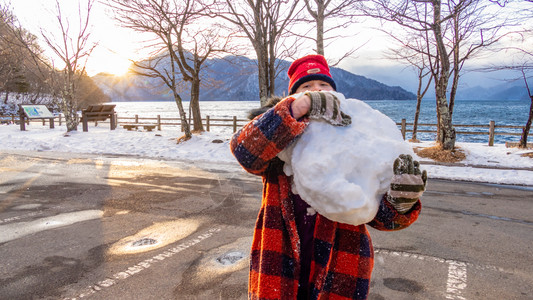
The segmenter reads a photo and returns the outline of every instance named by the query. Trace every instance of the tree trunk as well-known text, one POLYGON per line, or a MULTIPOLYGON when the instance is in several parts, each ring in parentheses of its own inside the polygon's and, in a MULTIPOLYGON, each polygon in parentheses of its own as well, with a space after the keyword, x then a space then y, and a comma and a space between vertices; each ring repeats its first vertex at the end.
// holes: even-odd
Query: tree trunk
POLYGON ((412 141, 415 142, 417 141, 417 130, 419 117, 421 104, 422 97, 419 93, 419 95, 417 95, 417 102, 415 114, 414 119, 413 130, 412 137, 412 141))
POLYGON ((533 95, 530 94, 530 98, 531 102, 530 107, 528 121, 527 119, 526 125, 523 129, 523 130, 519 145, 519 148, 527 148, 527 140, 531 126, 532 121, 533 117, 533 95))
POLYGON ((449 106, 448 104, 449 110, 450 117, 453 118, 453 114, 454 108, 455 99, 458 87, 459 77, 459 69, 454 66, 454 71, 452 85, 449 95, 450 99, 449 106))
POLYGON ((452 117, 450 113, 449 108, 447 101, 446 94, 446 88, 448 84, 448 73, 446 69, 442 66, 441 72, 438 76, 438 80, 435 80, 436 105, 438 125, 437 128, 437 144, 441 146, 443 150, 453 150, 455 146, 455 141, 456 137, 455 130, 452 123, 452 117))
POLYGON ((185 135, 187 139, 190 139, 192 135, 191 132, 189 124, 187 120, 186 114, 183 107, 182 100, 178 93, 176 93, 173 89, 173 93, 175 101, 177 105, 180 117, 183 130, 185 135))
POLYGON ((275 45, 273 42, 272 42, 270 42, 269 54, 268 63, 268 86, 267 97, 270 98, 275 94, 275 89, 276 67, 275 45))
POLYGON ((66 126, 67 128, 67 132, 77 131, 77 129, 79 122, 77 112, 72 96, 68 95, 66 95, 62 97, 60 101, 59 106, 63 114, 64 114, 66 126))
POLYGON ((453 118, 454 104, 459 82, 460 62, 460 47, 458 42, 460 34, 459 21, 459 11, 453 16, 454 23, 453 21, 454 30, 453 28, 455 40, 454 43, 457 46, 453 48, 453 73, 452 86, 449 93, 450 97, 449 106, 449 113, 452 119, 453 118))
POLYGON ((437 143, 441 146, 443 150, 453 150, 455 145, 455 141, 456 137, 455 130, 452 124, 452 121, 446 99, 445 93, 444 91, 444 95, 437 95, 438 125, 438 136, 437 143))
POLYGON ((436 106, 438 121, 437 144, 441 146, 445 150, 454 150, 456 135, 452 123, 452 118, 447 101, 446 93, 448 85, 450 67, 450 63, 444 41, 441 25, 441 0, 432 1, 434 15, 433 20, 433 31, 437 48, 438 57, 440 64, 440 71, 434 75, 435 82, 436 102, 436 106))
POLYGON ((73 75, 67 74, 64 79, 65 89, 61 91, 60 107, 65 117, 65 121, 67 129, 67 132, 77 131, 77 127, 79 123, 77 112, 77 105, 75 101, 75 89, 73 79, 73 75))
POLYGON ((257 56, 258 70, 258 75, 259 91, 260 103, 262 107, 267 101, 269 97, 268 92, 268 72, 267 65, 268 55, 266 50, 262 46, 258 46, 256 49, 257 56))
POLYGON ((204 131, 200 109, 199 101, 200 83, 200 79, 196 77, 192 80, 191 85, 191 92, 190 107, 192 108, 193 124, 194 131, 204 131))
POLYGON ((317 31, 316 43, 317 49, 317 54, 323 55, 324 57, 324 7, 319 6, 317 9, 317 17, 316 21, 317 31))

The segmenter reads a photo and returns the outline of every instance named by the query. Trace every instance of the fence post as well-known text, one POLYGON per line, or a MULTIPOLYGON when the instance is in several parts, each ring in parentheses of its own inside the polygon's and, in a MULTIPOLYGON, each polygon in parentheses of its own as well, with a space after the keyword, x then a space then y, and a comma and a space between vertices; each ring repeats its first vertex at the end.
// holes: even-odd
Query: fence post
POLYGON ((58 123, 59 121, 59 126, 63 125, 62 124, 62 114, 60 113, 58 117, 59 117, 58 123))
POLYGON ((208 114, 206 117, 206 129, 209 133, 210 129, 210 117, 208 114))
POLYGON ((116 128, 116 114, 114 113, 113 112, 110 116, 110 130, 115 130, 116 128))
POLYGON ((406 138, 406 119, 402 119, 401 124, 401 131, 404 141, 406 138))
POLYGON ((495 127, 495 121, 490 120, 489 131, 489 137, 488 146, 494 146, 495 127))
POLYGON ((138 124, 139 122, 139 120, 138 122, 139 118, 137 114, 135 116, 135 123, 138 124))
POLYGON ((233 132, 234 134, 237 130, 237 117, 235 116, 233 116, 233 132))
POLYGON ((87 116, 85 112, 82 112, 82 128, 84 132, 88 132, 88 120, 87 116))
POLYGON ((161 119, 160 115, 157 115, 157 125, 158 131, 161 131, 161 119))
POLYGON ((23 109, 19 105, 19 122, 21 132, 26 130, 25 125, 25 117, 23 109))
POLYGON ((43 118, 42 121, 42 125, 45 126, 46 124, 46 119, 43 118))

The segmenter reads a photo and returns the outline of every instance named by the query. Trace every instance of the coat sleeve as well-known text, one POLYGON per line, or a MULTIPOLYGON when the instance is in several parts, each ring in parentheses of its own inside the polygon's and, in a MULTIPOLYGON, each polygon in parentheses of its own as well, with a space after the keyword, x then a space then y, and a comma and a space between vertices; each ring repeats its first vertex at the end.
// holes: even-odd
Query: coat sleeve
POLYGON ((381 200, 379 209, 375 217, 368 225, 378 230, 385 231, 392 231, 404 229, 416 221, 421 210, 421 203, 419 199, 411 209, 406 214, 400 214, 386 199, 386 193, 381 200))
POLYGON ((269 162, 281 151, 292 142, 300 136, 308 125, 308 119, 298 120, 291 116, 290 105, 295 99, 291 97, 287 97, 263 114, 256 117, 233 135, 230 143, 230 147, 233 154, 242 167, 247 171, 253 174, 262 175, 268 166, 269 162))

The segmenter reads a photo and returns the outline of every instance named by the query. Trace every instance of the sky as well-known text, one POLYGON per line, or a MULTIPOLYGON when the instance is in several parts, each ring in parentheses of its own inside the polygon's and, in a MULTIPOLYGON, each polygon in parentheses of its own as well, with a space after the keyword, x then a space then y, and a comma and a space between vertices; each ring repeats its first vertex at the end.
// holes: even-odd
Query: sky
MULTIPOLYGON (((416 92, 417 77, 412 70, 395 62, 384 58, 384 53, 391 42, 380 32, 375 29, 376 23, 367 22, 354 24, 348 31, 355 33, 354 36, 341 39, 329 49, 340 49, 338 56, 346 49, 363 46, 355 53, 354 57, 343 60, 338 66, 353 73, 371 78, 392 86, 400 86, 412 92, 416 92)), ((104 72, 122 75, 127 71, 131 59, 139 59, 143 57, 141 51, 143 37, 138 34, 117 25, 105 5, 99 2, 95 2, 91 15, 92 23, 91 31, 92 41, 99 43, 87 64, 87 73, 92 76, 100 72, 104 72)), ((2 0, 6 2, 11 1, 11 6, 22 25, 38 36, 40 28, 57 28, 57 21, 55 17, 55 0, 2 0)), ((492 73, 466 72, 463 76, 463 80, 469 87, 478 86, 488 87, 504 83, 501 79, 502 74, 492 73)), ((76 20, 78 0, 59 0, 61 6, 64 11, 68 11, 69 18, 76 20)), ((489 59, 504 59, 505 54, 496 54, 489 59)))
MULTIPOLYGON (((48 125, 44 126, 38 122, 32 122, 22 133, 18 125, 0 125, 0 151, 13 151, 18 154, 24 151, 43 152, 49 151, 75 153, 88 153, 105 156, 110 155, 119 155, 133 159, 140 164, 145 160, 176 160, 193 163, 216 163, 221 169, 225 166, 230 170, 240 169, 229 149, 229 140, 232 133, 220 133, 206 132, 201 135, 194 135, 192 139, 180 145, 176 145, 176 139, 183 134, 178 130, 167 127, 162 127, 162 131, 128 131, 120 127, 112 132, 106 123, 96 127, 91 123, 88 132, 81 131, 81 124, 79 132, 72 132, 65 138, 66 127, 56 125, 54 129, 50 129, 48 125), (213 143, 213 140, 220 140, 224 143, 213 143)), ((502 184, 526 185, 533 189, 533 158, 521 157, 525 153, 531 153, 533 150, 522 150, 515 148, 507 148, 502 144, 497 144, 492 147, 478 143, 456 143, 466 154, 466 160, 462 161, 463 166, 445 166, 433 164, 432 160, 415 157, 422 163, 422 169, 427 170, 429 179, 445 179, 502 184)), ((411 145, 414 147, 427 147, 434 146, 433 142, 427 141, 411 145)))
MULTIPOLYGON (((103 4, 96 2, 93 6, 91 14, 91 39, 92 43, 98 43, 87 64, 87 71, 90 76, 94 75, 100 72, 106 72, 118 75, 126 73, 131 63, 129 59, 140 59, 139 54, 136 50, 142 37, 135 33, 122 27, 118 26, 110 16, 107 8, 103 4)), ((56 18, 55 0, 16 0, 11 2, 11 7, 22 25, 31 32, 40 37, 40 29, 58 28, 58 22, 56 18)), ((59 0, 63 11, 68 12, 69 18, 73 18, 71 26, 77 25, 78 0, 59 0)))

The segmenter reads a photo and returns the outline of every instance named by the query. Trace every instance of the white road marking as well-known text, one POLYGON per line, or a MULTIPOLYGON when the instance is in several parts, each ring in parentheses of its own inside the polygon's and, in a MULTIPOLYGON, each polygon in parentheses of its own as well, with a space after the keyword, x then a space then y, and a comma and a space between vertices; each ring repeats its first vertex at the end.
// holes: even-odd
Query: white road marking
POLYGON ((93 285, 86 287, 78 296, 71 298, 64 298, 67 299, 74 300, 90 296, 104 289, 112 286, 144 270, 149 268, 155 264, 173 256, 178 253, 192 246, 193 246, 210 237, 222 230, 219 228, 214 228, 209 230, 205 233, 198 236, 190 241, 180 244, 174 247, 152 257, 144 260, 124 270, 114 274, 109 277, 102 280, 93 285))
MULTIPOLYGON (((445 298, 448 299, 467 300, 463 295, 463 290, 465 290, 467 286, 467 266, 472 266, 474 265, 463 262, 435 257, 419 254, 381 249, 376 249, 374 253, 379 254, 401 257, 412 258, 425 261, 432 261, 440 263, 448 264, 448 272, 447 277, 445 298)), ((505 272, 503 269, 490 266, 485 266, 484 269, 490 269, 505 272)))
POLYGON ((466 264, 461 262, 451 261, 450 263, 449 261, 448 274, 446 293, 446 299, 453 299, 466 300, 466 298, 462 296, 462 291, 466 289, 467 285, 467 268, 466 264))
MULTIPOLYGON (((39 215, 44 214, 45 211, 43 210, 38 210, 40 211, 35 211, 29 212, 25 214, 17 216, 15 216, 3 219, 0 219, 0 224, 5 223, 9 223, 14 221, 21 220, 27 218, 33 217, 39 215)), ((61 206, 55 206, 47 209, 48 210, 53 210, 60 207, 61 206)), ((14 207, 13 209, 17 209, 23 206, 16 206, 18 207, 14 207)))
POLYGON ((103 211, 99 210, 85 210, 83 211, 71 212, 43 218, 32 221, 26 222, 13 223, 5 225, 0 225, 0 243, 1 243, 17 239, 27 235, 55 228, 67 226, 79 222, 101 218, 103 215, 103 211))

